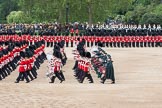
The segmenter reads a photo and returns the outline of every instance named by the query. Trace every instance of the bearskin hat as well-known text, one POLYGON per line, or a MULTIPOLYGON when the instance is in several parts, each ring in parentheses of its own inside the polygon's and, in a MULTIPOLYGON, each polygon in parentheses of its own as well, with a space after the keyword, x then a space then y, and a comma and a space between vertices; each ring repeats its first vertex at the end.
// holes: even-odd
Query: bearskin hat
POLYGON ((9 45, 9 41, 6 41, 5 44, 6 46, 9 45))
POLYGON ((20 54, 21 57, 25 58, 25 52, 21 51, 20 54))
POLYGON ((91 58, 91 53, 90 52, 86 52, 86 56, 87 58, 91 58))

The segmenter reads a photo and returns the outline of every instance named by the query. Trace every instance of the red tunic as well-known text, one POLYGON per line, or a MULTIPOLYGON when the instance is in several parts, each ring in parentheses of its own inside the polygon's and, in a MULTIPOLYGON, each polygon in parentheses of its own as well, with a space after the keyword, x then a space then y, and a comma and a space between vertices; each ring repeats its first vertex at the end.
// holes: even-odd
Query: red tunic
POLYGON ((24 59, 20 61, 19 64, 19 72, 25 72, 27 69, 27 61, 24 59))
POLYGON ((162 42, 162 35, 160 38, 160 42, 162 42))
POLYGON ((28 70, 31 70, 32 69, 32 65, 34 61, 34 58, 33 57, 27 60, 27 64, 28 70))
POLYGON ((85 62, 84 72, 89 72, 90 62, 88 61, 85 62))

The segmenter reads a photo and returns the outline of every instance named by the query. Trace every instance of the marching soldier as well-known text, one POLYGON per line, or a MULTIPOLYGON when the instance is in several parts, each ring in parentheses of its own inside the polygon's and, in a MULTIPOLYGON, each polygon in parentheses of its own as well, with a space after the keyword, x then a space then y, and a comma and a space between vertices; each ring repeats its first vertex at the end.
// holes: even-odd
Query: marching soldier
POLYGON ((54 65, 54 69, 53 67, 55 75, 55 76, 52 76, 51 80, 52 81, 48 83, 54 83, 56 77, 60 80, 60 83, 63 83, 61 82, 65 80, 63 79, 64 77, 63 73, 60 74, 61 69, 62 65, 61 58, 60 60, 61 55, 57 52, 53 52, 55 53, 53 54, 54 56, 54 60, 53 58, 54 62, 53 61, 54 65))
POLYGON ((91 56, 90 52, 86 52, 85 55, 86 55, 83 63, 83 69, 82 67, 83 73, 80 83, 84 83, 83 82, 86 76, 88 78, 90 82, 88 83, 93 83, 93 79, 90 72, 91 68, 92 68, 91 63, 91 56))
POLYGON ((15 82, 15 83, 19 83, 20 80, 23 76, 26 80, 26 83, 29 83, 30 82, 27 76, 27 72, 26 74, 27 68, 27 58, 25 57, 27 57, 26 53, 22 52, 20 53, 22 57, 20 62, 19 63, 19 74, 15 82))

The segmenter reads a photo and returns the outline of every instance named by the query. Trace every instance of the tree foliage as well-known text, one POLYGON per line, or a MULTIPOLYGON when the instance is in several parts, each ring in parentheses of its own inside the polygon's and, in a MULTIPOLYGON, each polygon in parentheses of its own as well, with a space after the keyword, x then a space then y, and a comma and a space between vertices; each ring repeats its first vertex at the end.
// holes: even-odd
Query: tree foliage
POLYGON ((0 0, 0 23, 7 22, 8 20, 9 24, 11 21, 15 22, 16 21, 17 23, 17 20, 11 20, 15 15, 12 14, 16 12, 16 15, 21 16, 20 11, 22 15, 24 13, 23 20, 18 21, 20 22, 20 21, 28 23, 38 23, 43 22, 45 23, 59 21, 57 22, 65 23, 66 21, 66 10, 68 7, 68 14, 69 22, 77 22, 75 21, 84 22, 88 22, 92 23, 101 22, 105 21, 107 18, 111 18, 116 20, 120 20, 126 23, 132 23, 136 24, 141 23, 152 23, 153 19, 156 19, 156 23, 162 23, 160 19, 160 17, 162 13, 162 0, 0 0), (153 17, 151 18, 148 17, 153 17))

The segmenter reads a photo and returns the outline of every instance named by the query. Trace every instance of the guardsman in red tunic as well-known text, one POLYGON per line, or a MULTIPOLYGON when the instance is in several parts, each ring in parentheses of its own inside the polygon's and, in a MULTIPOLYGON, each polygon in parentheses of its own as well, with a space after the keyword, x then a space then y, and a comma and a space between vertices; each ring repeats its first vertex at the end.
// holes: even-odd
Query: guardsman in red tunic
MULTIPOLYGON (((31 80, 33 80, 33 77, 32 76, 34 76, 35 79, 37 78, 37 74, 36 71, 34 71, 33 66, 34 66, 34 58, 33 57, 30 57, 27 59, 28 60, 28 64, 27 64, 27 74, 29 75, 30 78, 31 78, 31 80), (30 74, 30 72, 32 73, 30 74), (32 76, 31 75, 32 74, 32 76), (29 74, 28 73, 29 73, 29 74)), ((28 52, 29 54, 30 52, 28 52)))
POLYGON ((87 43, 87 47, 91 46, 89 44, 91 41, 91 36, 87 36, 87 41, 86 39, 87 43))
POLYGON ((151 36, 149 36, 147 37, 148 43, 148 47, 151 47, 151 36))
POLYGON ((53 36, 49 36, 50 40, 50 47, 53 47, 54 39, 53 41, 53 36))
POLYGON ((133 41, 132 40, 132 36, 128 36, 128 43, 129 47, 132 47, 132 43, 133 41))
POLYGON ((43 39, 45 42, 47 46, 47 36, 43 36, 43 39))
POLYGON ((143 37, 144 47, 147 47, 147 36, 145 36, 143 37))
POLYGON ((70 39, 71 43, 71 47, 73 47, 74 37, 71 36, 70 39))
MULTIPOLYGON (((26 72, 27 76, 29 76, 32 82, 33 79, 34 81, 34 79, 30 72, 31 69, 30 64, 30 60, 28 54, 25 60, 27 68, 26 66, 26 72)), ((24 78, 25 77, 21 78, 24 79, 24 78)))
POLYGON ((110 40, 109 41, 110 47, 113 47, 113 36, 110 36, 109 38, 110 40))
POLYGON ((93 45, 95 40, 95 36, 91 36, 91 48, 93 45))
POLYGON ((116 47, 117 45, 117 38, 116 37, 118 36, 113 36, 113 47, 116 47))
POLYGON ((4 63, 3 54, 1 52, 0 57, 0 80, 5 79, 3 78, 7 77, 7 74, 4 68, 4 63))
POLYGON ((46 38, 47 46, 48 48, 50 45, 50 37, 49 36, 45 36, 48 38, 46 38))
POLYGON ((116 37, 117 47, 120 47, 120 36, 118 36, 116 37))
POLYGON ((95 44, 96 46, 99 40, 99 37, 96 36, 95 39, 95 44))
POLYGON ((156 47, 160 46, 160 36, 155 36, 155 45, 156 47))
POLYGON ((105 36, 101 38, 103 43, 104 43, 104 47, 108 47, 106 45, 106 37, 105 36))
POLYGON ((124 39, 125 43, 124 41, 125 44, 125 47, 128 47, 128 36, 125 36, 124 39))
POLYGON ((29 83, 30 82, 27 76, 27 72, 26 74, 27 68, 27 59, 25 56, 25 52, 23 55, 22 53, 22 57, 25 57, 25 58, 22 58, 20 62, 19 63, 19 75, 16 80, 15 83, 19 83, 20 80, 23 76, 26 80, 26 83, 29 83))
POLYGON ((106 36, 105 38, 106 46, 109 47, 109 36, 106 36))
POLYGON ((91 67, 91 62, 90 58, 91 60, 91 56, 90 52, 88 52, 85 54, 86 56, 84 59, 84 61, 82 67, 83 73, 80 83, 84 83, 83 82, 86 76, 88 78, 90 82, 88 83, 93 83, 93 79, 90 73, 90 70, 92 66, 91 67))
POLYGON ((4 74, 4 78, 8 76, 9 75, 9 71, 6 66, 6 58, 4 54, 1 56, 1 64, 2 68, 1 68, 4 74))
POLYGON ((139 47, 139 36, 137 36, 135 37, 136 41, 136 47, 139 47))
POLYGON ((121 36, 120 39, 122 49, 123 48, 125 43, 124 36, 121 36))
POLYGON ((140 39, 140 47, 143 47, 144 45, 144 37, 142 36, 141 35, 139 41, 140 39))
POLYGON ((151 45, 153 48, 155 44, 154 43, 155 41, 154 36, 151 36, 151 45))
POLYGON ((162 47, 162 36, 160 36, 160 47, 162 47))
POLYGON ((69 45, 69 36, 66 36, 65 39, 66 43, 66 47, 70 46, 69 45))

